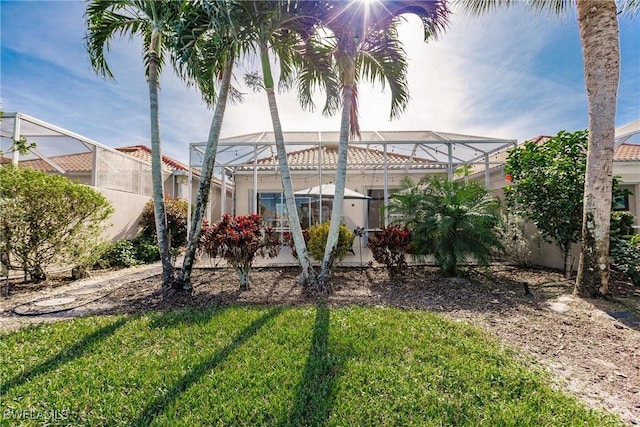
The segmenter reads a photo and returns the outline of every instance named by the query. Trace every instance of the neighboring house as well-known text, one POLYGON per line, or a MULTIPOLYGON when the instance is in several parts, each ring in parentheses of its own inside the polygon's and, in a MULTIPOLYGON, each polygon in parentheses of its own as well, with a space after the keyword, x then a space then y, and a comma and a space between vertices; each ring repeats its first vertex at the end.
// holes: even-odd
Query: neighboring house
MULTIPOLYGON (((114 149, 69 131, 20 113, 3 114, 1 126, 2 143, 0 148, 6 151, 12 139, 18 139, 12 134, 18 131, 18 136, 24 136, 28 141, 36 143, 36 147, 27 156, 3 157, 0 163, 17 162, 19 167, 28 167, 46 172, 65 176, 77 182, 92 186, 103 193, 111 202, 115 210, 110 220, 111 225, 107 231, 112 239, 132 237, 138 232, 138 224, 144 205, 152 198, 151 169, 151 149, 143 145, 128 146, 114 149)), ((189 167, 165 155, 163 155, 163 172, 165 196, 175 198, 194 199, 199 185, 199 174, 197 170, 191 170, 191 196, 189 192, 189 167)), ((220 204, 221 189, 220 182, 214 179, 210 196, 211 204, 205 216, 210 222, 220 219, 220 211, 214 208, 220 204)), ((232 197, 230 191, 227 197, 232 197)))
MULTIPOLYGON (((635 130, 630 130, 629 124, 616 130, 616 148, 614 154, 613 175, 620 178, 620 189, 629 189, 632 194, 625 197, 624 201, 620 203, 616 209, 630 211, 635 217, 635 231, 640 234, 640 122, 638 121, 630 125, 635 124, 635 130), (619 131, 625 129, 624 135, 619 131)), ((491 166, 489 172, 490 188, 503 200, 503 189, 508 183, 505 177, 504 168, 508 155, 508 150, 495 153, 491 157, 491 166)), ((561 253, 555 246, 544 244, 540 255, 534 260, 535 264, 556 268, 563 268, 563 261, 561 253)), ((470 168, 470 174, 465 178, 481 182, 485 181, 485 169, 475 165, 470 168)), ((576 243, 571 250, 574 258, 574 269, 577 269, 579 253, 579 247, 576 243)), ((541 144, 552 137, 546 136, 539 136, 532 139, 535 143, 541 144)))

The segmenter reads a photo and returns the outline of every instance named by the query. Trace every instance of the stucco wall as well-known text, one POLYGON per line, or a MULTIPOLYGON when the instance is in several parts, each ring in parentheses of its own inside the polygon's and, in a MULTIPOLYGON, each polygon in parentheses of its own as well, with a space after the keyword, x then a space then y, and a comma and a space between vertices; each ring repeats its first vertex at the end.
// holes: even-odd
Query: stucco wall
MULTIPOLYGON (((629 195, 629 211, 636 217, 635 224, 635 232, 640 235, 640 165, 636 162, 614 162, 613 174, 620 177, 621 183, 621 188, 626 188, 632 191, 633 195, 629 195)), ((533 259, 534 264, 551 268, 564 269, 564 261, 560 250, 554 245, 543 243, 540 255, 533 259)), ((503 188, 507 185, 502 166, 491 170, 490 178, 491 190, 504 201, 503 188)), ((580 252, 580 244, 574 244, 571 251, 572 263, 574 271, 577 271, 580 252)), ((478 174, 469 178, 483 185, 485 181, 484 174, 478 174)))
POLYGON ((139 223, 142 212, 147 201, 151 199, 150 197, 131 193, 94 187, 96 190, 101 192, 112 204, 114 208, 114 212, 108 221, 110 224, 106 231, 108 237, 115 240, 134 237, 137 233, 139 229, 139 223))

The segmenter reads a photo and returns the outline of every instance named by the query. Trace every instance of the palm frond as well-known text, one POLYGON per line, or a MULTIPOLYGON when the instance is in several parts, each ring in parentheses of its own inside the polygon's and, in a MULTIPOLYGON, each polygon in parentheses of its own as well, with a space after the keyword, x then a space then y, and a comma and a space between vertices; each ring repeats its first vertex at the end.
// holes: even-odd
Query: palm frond
POLYGON ((108 52, 111 40, 115 38, 127 35, 131 37, 140 36, 143 42, 143 55, 146 73, 148 78, 150 52, 155 49, 158 60, 158 72, 161 72, 164 61, 164 53, 174 40, 174 28, 179 17, 181 2, 162 0, 164 1, 122 0, 117 1, 105 0, 92 0, 87 5, 85 16, 87 27, 87 32, 85 38, 89 55, 93 68, 100 74, 110 78, 114 78, 104 54, 108 52), (159 35, 159 46, 155 47, 150 46, 153 32, 159 35))
MULTIPOLYGON (((233 63, 240 54, 241 50, 236 38, 236 25, 233 21, 231 5, 229 1, 210 2, 206 1, 185 2, 180 13, 182 17, 176 27, 173 61, 174 67, 180 76, 190 85, 196 85, 206 103, 212 105, 216 100, 218 83, 222 75, 222 71, 228 63, 233 63)), ((232 86, 229 90, 228 101, 237 103, 242 97, 241 92, 232 86)))
POLYGON ((405 110, 410 98, 408 89, 407 74, 408 66, 404 49, 398 37, 396 26, 390 26, 384 31, 369 32, 367 37, 360 46, 358 58, 356 65, 357 69, 357 75, 369 80, 373 83, 380 83, 383 89, 388 85, 391 93, 391 107, 390 118, 396 118, 405 110))

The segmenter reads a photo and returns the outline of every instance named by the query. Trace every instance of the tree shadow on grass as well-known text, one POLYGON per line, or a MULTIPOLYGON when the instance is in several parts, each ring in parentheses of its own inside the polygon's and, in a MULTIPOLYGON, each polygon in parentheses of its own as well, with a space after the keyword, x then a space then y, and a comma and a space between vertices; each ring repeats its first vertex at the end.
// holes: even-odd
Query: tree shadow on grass
POLYGON ((164 412, 164 411, 171 403, 175 401, 194 384, 198 382, 205 374, 215 368, 227 358, 230 354, 243 345, 263 327, 268 322, 282 312, 283 307, 277 307, 272 309, 254 321, 242 330, 233 341, 217 352, 199 364, 193 367, 189 372, 176 382, 162 395, 150 402, 141 412, 137 419, 131 422, 130 425, 150 425, 156 417, 164 412))
POLYGON ((330 311, 324 302, 320 302, 317 306, 311 346, 302 377, 296 389, 294 405, 287 419, 282 422, 282 426, 319 426, 324 425, 328 422, 334 403, 336 392, 336 381, 344 364, 341 352, 331 352, 329 348, 329 333, 330 311))
POLYGON ((105 340, 128 322, 129 318, 121 318, 116 321, 106 326, 102 327, 80 339, 78 342, 62 350, 57 354, 46 361, 36 366, 32 367, 8 380, 6 383, 0 384, 0 397, 15 387, 30 381, 39 375, 52 371, 64 364, 79 358, 84 354, 89 352, 101 342, 105 340))
POLYGON ((183 325, 204 325, 210 322, 215 318, 219 316, 229 309, 229 307, 219 306, 213 306, 204 309, 200 307, 192 307, 176 310, 170 310, 158 312, 152 312, 149 327, 153 329, 160 329, 176 327, 183 325))

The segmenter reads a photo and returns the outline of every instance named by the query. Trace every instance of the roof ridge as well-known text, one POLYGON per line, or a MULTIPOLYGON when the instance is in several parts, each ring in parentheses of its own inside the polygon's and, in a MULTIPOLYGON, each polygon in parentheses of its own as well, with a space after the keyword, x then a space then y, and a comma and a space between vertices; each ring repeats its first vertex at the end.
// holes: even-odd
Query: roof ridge
MULTIPOLYGON (((387 156, 391 155, 397 157, 404 159, 418 161, 423 161, 427 163, 432 163, 432 160, 418 156, 411 156, 404 154, 393 152, 387 152, 387 156)), ((287 153, 287 158, 297 156, 304 153, 317 151, 318 145, 294 151, 287 153)), ((379 154, 383 154, 385 151, 374 148, 368 148, 357 146, 349 146, 347 151, 356 151, 356 150, 368 152, 372 151, 379 154)), ((322 145, 323 151, 337 151, 339 147, 335 145, 322 145)), ((266 156, 258 159, 257 162, 260 163, 272 159, 278 160, 278 155, 274 156, 266 156)))

